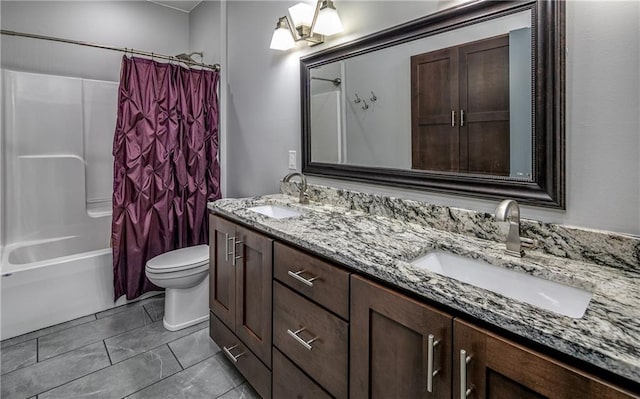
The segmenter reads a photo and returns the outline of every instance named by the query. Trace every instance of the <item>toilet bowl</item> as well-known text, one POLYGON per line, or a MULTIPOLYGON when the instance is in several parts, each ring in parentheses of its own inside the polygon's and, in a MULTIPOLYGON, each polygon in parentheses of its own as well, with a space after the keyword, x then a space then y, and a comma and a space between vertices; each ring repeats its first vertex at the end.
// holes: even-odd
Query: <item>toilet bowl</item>
POLYGON ((168 330, 173 331, 179 330, 204 321, 208 319, 209 271, 209 245, 199 245, 170 251, 150 259, 146 264, 145 273, 148 279, 154 284, 159 287, 165 288, 165 304, 163 322, 164 327, 168 330))

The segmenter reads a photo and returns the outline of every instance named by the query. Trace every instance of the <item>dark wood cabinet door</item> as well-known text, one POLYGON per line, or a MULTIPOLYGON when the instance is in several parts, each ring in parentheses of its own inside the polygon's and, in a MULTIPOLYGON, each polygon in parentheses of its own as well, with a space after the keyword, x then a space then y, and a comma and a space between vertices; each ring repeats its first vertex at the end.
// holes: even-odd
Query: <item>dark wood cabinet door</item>
POLYGON ((351 283, 350 380, 350 395, 351 399, 370 398, 451 398, 452 317, 402 295, 356 276, 352 276, 351 283), (428 389, 429 334, 439 342, 433 349, 433 371, 439 370, 433 377, 431 393, 428 389))
POLYGON ((224 219, 214 215, 210 215, 209 218, 210 225, 209 234, 210 267, 209 271, 210 275, 209 286, 210 291, 209 300, 210 310, 231 329, 234 329, 235 324, 236 302, 235 290, 236 282, 236 274, 231 257, 231 239, 236 235, 236 225, 224 219))
POLYGON ((473 399, 538 399, 542 398, 557 399, 608 399, 637 398, 601 381, 596 378, 553 359, 460 320, 456 319, 454 323, 454 398, 461 398, 461 378, 464 374, 461 367, 466 367, 466 381, 464 385, 470 391, 466 398, 473 399), (461 352, 463 349, 469 359, 465 366, 462 366, 461 352))
POLYGON ((483 40, 460 47, 459 53, 460 89, 460 168, 471 173, 509 176, 510 166, 510 133, 509 64, 509 35, 497 37, 483 40))
POLYGON ((235 333, 269 368, 271 364, 272 326, 272 245, 273 241, 265 236, 239 226, 236 229, 237 244, 235 252, 239 257, 236 261, 236 296, 235 333))
POLYGON ((457 48, 450 48, 411 57, 412 135, 412 169, 443 171, 459 171, 459 149, 458 126, 456 121, 458 109, 458 53, 457 48))

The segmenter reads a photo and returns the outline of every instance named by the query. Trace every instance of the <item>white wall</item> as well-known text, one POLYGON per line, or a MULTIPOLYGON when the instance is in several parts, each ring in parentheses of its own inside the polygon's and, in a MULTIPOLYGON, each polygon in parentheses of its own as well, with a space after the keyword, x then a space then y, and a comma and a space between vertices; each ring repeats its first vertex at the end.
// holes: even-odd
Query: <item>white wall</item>
MULTIPOLYGON (((189 13, 189 44, 191 51, 204 51, 204 57, 203 61, 208 64, 212 64, 219 63, 221 56, 220 25, 221 9, 221 2, 208 0, 202 2, 189 13)), ((197 61, 200 58, 194 57, 197 61)))
MULTIPOLYGON (((585 1, 567 2, 567 124, 567 211, 523 207, 524 217, 579 226, 640 234, 640 166, 638 159, 640 150, 638 110, 640 106, 639 48, 640 2, 585 1)), ((435 9, 450 6, 453 2, 433 1, 399 2, 363 1, 341 1, 336 3, 346 29, 343 35, 324 44, 310 49, 300 45, 296 51, 282 52, 269 50, 269 40, 278 17, 285 15, 287 8, 297 2, 232 1, 228 3, 227 26, 228 76, 229 94, 227 109, 229 142, 227 171, 229 196, 247 196, 277 192, 279 179, 287 172, 287 150, 300 148, 299 56, 415 18, 435 9)), ((493 213, 497 202, 349 182, 329 179, 311 178, 312 182, 400 196, 493 213)))
MULTIPOLYGON (((186 52, 189 48, 189 14, 144 1, 2 1, 1 25, 3 29, 98 43, 172 55, 186 52)), ((107 50, 40 40, 1 35, 2 67, 14 70, 111 81, 119 81, 120 66, 123 53, 107 50)))

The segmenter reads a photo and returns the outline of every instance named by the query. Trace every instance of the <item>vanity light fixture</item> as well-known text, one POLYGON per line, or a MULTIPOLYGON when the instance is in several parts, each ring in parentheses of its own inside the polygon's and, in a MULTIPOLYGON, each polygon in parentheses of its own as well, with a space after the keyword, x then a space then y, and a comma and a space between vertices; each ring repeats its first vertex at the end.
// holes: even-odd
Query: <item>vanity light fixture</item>
POLYGON ((272 37, 270 48, 285 51, 294 47, 296 42, 304 40, 312 45, 319 44, 324 42, 324 36, 329 36, 341 32, 343 29, 341 21, 334 4, 332 0, 318 0, 315 7, 306 3, 299 3, 289 8, 288 10, 290 17, 284 16, 279 19, 272 37))

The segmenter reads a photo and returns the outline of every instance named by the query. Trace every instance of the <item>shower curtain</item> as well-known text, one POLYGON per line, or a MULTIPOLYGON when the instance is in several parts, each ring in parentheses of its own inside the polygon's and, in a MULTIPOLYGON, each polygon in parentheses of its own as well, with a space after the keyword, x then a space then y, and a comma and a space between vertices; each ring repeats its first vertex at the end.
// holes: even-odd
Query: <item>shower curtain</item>
POLYGON ((152 60, 123 56, 118 103, 118 113, 113 147, 114 167, 112 237, 115 299, 125 294, 127 299, 133 299, 148 291, 159 290, 145 276, 145 263, 155 256, 174 249, 208 243, 207 202, 220 198, 218 151, 218 108, 217 97, 218 71, 189 69, 170 63, 160 63, 152 60))

